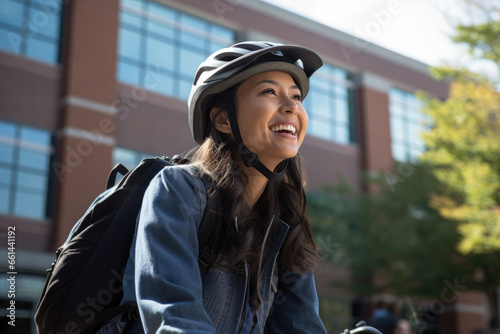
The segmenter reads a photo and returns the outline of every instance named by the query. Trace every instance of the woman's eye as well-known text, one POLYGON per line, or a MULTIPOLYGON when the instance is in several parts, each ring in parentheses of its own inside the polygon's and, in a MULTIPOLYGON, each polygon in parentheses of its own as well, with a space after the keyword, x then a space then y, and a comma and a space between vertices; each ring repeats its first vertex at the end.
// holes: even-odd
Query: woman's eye
POLYGON ((292 97, 297 100, 302 101, 302 96, 299 94, 295 95, 292 97))
POLYGON ((276 94, 274 90, 275 89, 270 89, 272 88, 268 89, 267 89, 262 92, 265 94, 271 94, 276 95, 276 94))

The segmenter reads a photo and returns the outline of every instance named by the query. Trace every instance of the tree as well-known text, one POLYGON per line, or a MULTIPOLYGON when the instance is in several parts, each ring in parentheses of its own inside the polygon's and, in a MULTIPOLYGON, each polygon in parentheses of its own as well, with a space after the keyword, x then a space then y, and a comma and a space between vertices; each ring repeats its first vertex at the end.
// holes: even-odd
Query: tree
MULTIPOLYGON (((460 237, 457 231, 455 222, 442 217, 437 210, 428 205, 432 195, 438 191, 439 183, 428 166, 422 165, 398 164, 395 169, 367 182, 378 184, 379 191, 377 195, 353 190, 344 184, 320 193, 309 193, 308 198, 309 213, 317 241, 323 249, 326 261, 333 261, 343 265, 350 269, 351 279, 346 287, 358 295, 365 296, 381 293, 388 293, 439 299, 447 283, 455 280, 469 286, 468 280, 474 272, 467 259, 456 250, 460 237)), ((412 323, 418 328, 422 325, 416 317, 412 323)))
POLYGON ((458 43, 464 43, 468 45, 470 53, 479 59, 486 59, 492 61, 500 67, 500 4, 494 0, 463 0, 468 5, 469 13, 469 23, 461 23, 456 25, 456 35, 451 39, 458 43))
POLYGON ((437 68, 432 71, 437 78, 452 79, 448 100, 442 101, 423 97, 425 106, 423 110, 432 118, 432 126, 422 136, 428 149, 420 159, 434 166, 434 175, 442 186, 439 192, 433 195, 430 203, 443 217, 457 222, 461 238, 457 248, 461 254, 468 256, 482 273, 483 279, 474 285, 486 292, 492 313, 491 326, 497 328, 500 324, 498 301, 498 289, 500 285, 500 265, 491 260, 500 254, 500 95, 495 89, 495 83, 477 74, 471 73, 464 69, 437 68))
POLYGON ((443 77, 455 77, 455 81, 451 84, 450 95, 446 101, 426 99, 426 106, 423 111, 432 117, 432 129, 422 135, 428 149, 422 156, 423 160, 436 165, 435 174, 439 181, 447 188, 443 195, 436 195, 432 200, 434 207, 438 208, 443 216, 461 222, 460 229, 463 238, 458 249, 463 253, 481 253, 500 250, 500 160, 500 95, 486 79, 480 80, 464 70, 460 72, 448 69, 435 69, 443 77))
MULTIPOLYGON (((468 288, 484 291, 488 298, 491 314, 490 327, 500 328, 500 312, 498 303, 500 283, 500 171, 500 95, 497 90, 498 82, 462 68, 441 67, 431 70, 435 78, 450 81, 449 99, 443 101, 422 96, 425 111, 430 117, 429 131, 423 135, 427 147, 420 164, 409 174, 402 175, 396 170, 377 181, 381 186, 384 182, 391 187, 382 188, 377 195, 348 191, 343 187, 321 194, 309 194, 310 214, 318 242, 324 247, 327 260, 334 260, 349 267, 353 274, 351 290, 367 295, 389 290, 393 293, 435 297, 442 293, 443 286, 440 282, 457 278, 468 288)), ((492 61, 498 68, 500 74, 500 4, 495 0, 463 0, 470 6, 471 22, 457 25, 454 41, 467 44, 472 55, 479 59, 492 61)))
POLYGON ((428 149, 421 159, 434 165, 434 174, 442 185, 442 191, 434 195, 431 201, 431 206, 437 209, 443 217, 456 221, 459 225, 458 230, 462 236, 457 249, 472 262, 482 277, 474 285, 485 292, 488 297, 492 316, 490 323, 492 328, 500 328, 500 311, 498 303, 500 283, 500 266, 497 259, 500 255, 500 97, 498 90, 500 68, 500 4, 495 0, 463 0, 469 9, 469 22, 456 24, 456 33, 452 40, 458 43, 464 43, 468 46, 470 54, 478 59, 492 61, 498 69, 497 74, 487 77, 461 69, 445 67, 432 69, 436 78, 451 81, 449 98, 445 101, 426 99, 424 111, 432 117, 431 129, 423 137, 428 149))

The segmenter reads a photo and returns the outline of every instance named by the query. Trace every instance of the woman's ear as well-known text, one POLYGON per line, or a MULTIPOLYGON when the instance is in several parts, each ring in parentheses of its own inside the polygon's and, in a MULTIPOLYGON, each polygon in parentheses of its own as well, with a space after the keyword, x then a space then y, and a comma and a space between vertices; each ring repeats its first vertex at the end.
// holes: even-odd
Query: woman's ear
POLYGON ((210 118, 216 129, 222 133, 228 134, 232 134, 231 126, 230 123, 228 115, 226 110, 224 110, 218 107, 213 107, 210 112, 210 118))

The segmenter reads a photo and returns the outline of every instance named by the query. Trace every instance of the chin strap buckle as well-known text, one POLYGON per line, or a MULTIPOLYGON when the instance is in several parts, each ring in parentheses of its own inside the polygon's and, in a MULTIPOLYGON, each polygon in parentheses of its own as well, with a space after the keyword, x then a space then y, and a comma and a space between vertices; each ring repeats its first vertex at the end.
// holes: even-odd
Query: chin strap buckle
POLYGON ((258 162, 258 158, 256 154, 252 152, 251 152, 242 142, 238 145, 237 150, 241 157, 244 163, 247 167, 253 167, 258 162))

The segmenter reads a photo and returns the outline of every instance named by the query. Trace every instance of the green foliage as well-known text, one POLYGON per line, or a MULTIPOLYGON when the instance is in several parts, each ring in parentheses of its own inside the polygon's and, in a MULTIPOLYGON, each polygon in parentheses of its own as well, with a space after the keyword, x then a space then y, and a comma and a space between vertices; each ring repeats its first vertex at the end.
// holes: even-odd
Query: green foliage
POLYGON ((313 193, 308 195, 309 211, 317 241, 323 248, 325 260, 334 261, 351 269, 352 277, 348 288, 360 294, 371 294, 391 291, 395 293, 437 297, 443 288, 443 280, 464 276, 469 270, 462 257, 455 249, 459 239, 455 223, 440 216, 439 212, 427 205, 439 184, 427 166, 421 165, 416 166, 406 165, 404 169, 411 172, 400 175, 401 168, 371 181, 379 186, 380 191, 377 196, 351 190, 343 186, 327 193, 313 193), (386 183, 396 179, 399 183, 386 183))
MULTIPOLYGON (((353 274, 348 287, 357 294, 366 295, 384 292, 439 298, 445 286, 442 282, 457 279, 471 289, 478 289, 485 292, 489 300, 492 328, 500 327, 499 305, 500 267, 498 259, 500 255, 500 95, 497 82, 463 68, 442 67, 430 69, 436 79, 450 82, 449 98, 445 101, 430 98, 420 94, 431 123, 427 125, 428 130, 423 136, 427 149, 417 166, 406 165, 402 174, 400 165, 376 179, 366 181, 369 188, 377 184, 379 191, 375 194, 352 190, 344 184, 328 191, 308 194, 309 212, 317 241, 322 247, 325 260, 332 261, 348 267, 353 274)), ((467 44, 474 57, 493 61, 500 68, 500 4, 494 0, 463 0, 469 3, 479 21, 469 24, 459 24, 453 41, 467 44)))
POLYGON ((463 0, 467 7, 467 11, 469 15, 469 22, 456 25, 456 33, 452 39, 456 43, 464 43, 468 46, 470 54, 479 59, 488 60, 492 61, 500 68, 500 3, 496 0, 463 0))
MULTIPOLYGON (((435 193, 431 198, 430 205, 441 213, 443 217, 457 222, 460 239, 457 249, 467 257, 469 265, 478 274, 471 287, 483 290, 488 298, 491 314, 490 327, 495 328, 500 327, 500 317, 498 288, 500 284, 500 266, 497 261, 500 253, 500 95, 495 88, 495 84, 475 74, 462 69, 456 70, 444 68, 433 70, 442 78, 452 78, 449 97, 446 101, 426 98, 424 111, 431 117, 433 123, 428 132, 422 135, 428 150, 422 155, 422 160, 434 166, 434 174, 441 185, 440 191, 435 193)), ((500 60, 499 45, 493 45, 488 59, 500 60)), ((492 41, 484 36, 484 40, 492 41)))
POLYGON ((431 205, 445 217, 460 222, 459 229, 462 237, 458 248, 464 254, 490 252, 500 250, 500 100, 500 96, 492 84, 464 71, 457 71, 455 81, 451 83, 449 98, 445 101, 426 99, 424 112, 431 116, 433 125, 429 131, 422 135, 428 149, 422 156, 423 161, 435 165, 434 174, 443 186, 443 191, 434 195, 431 199, 431 205))
POLYGON ((488 59, 493 61, 498 64, 500 64, 500 21, 492 21, 481 24, 473 25, 459 25, 456 27, 457 33, 453 39, 455 42, 468 44, 470 53, 481 59, 488 59))

